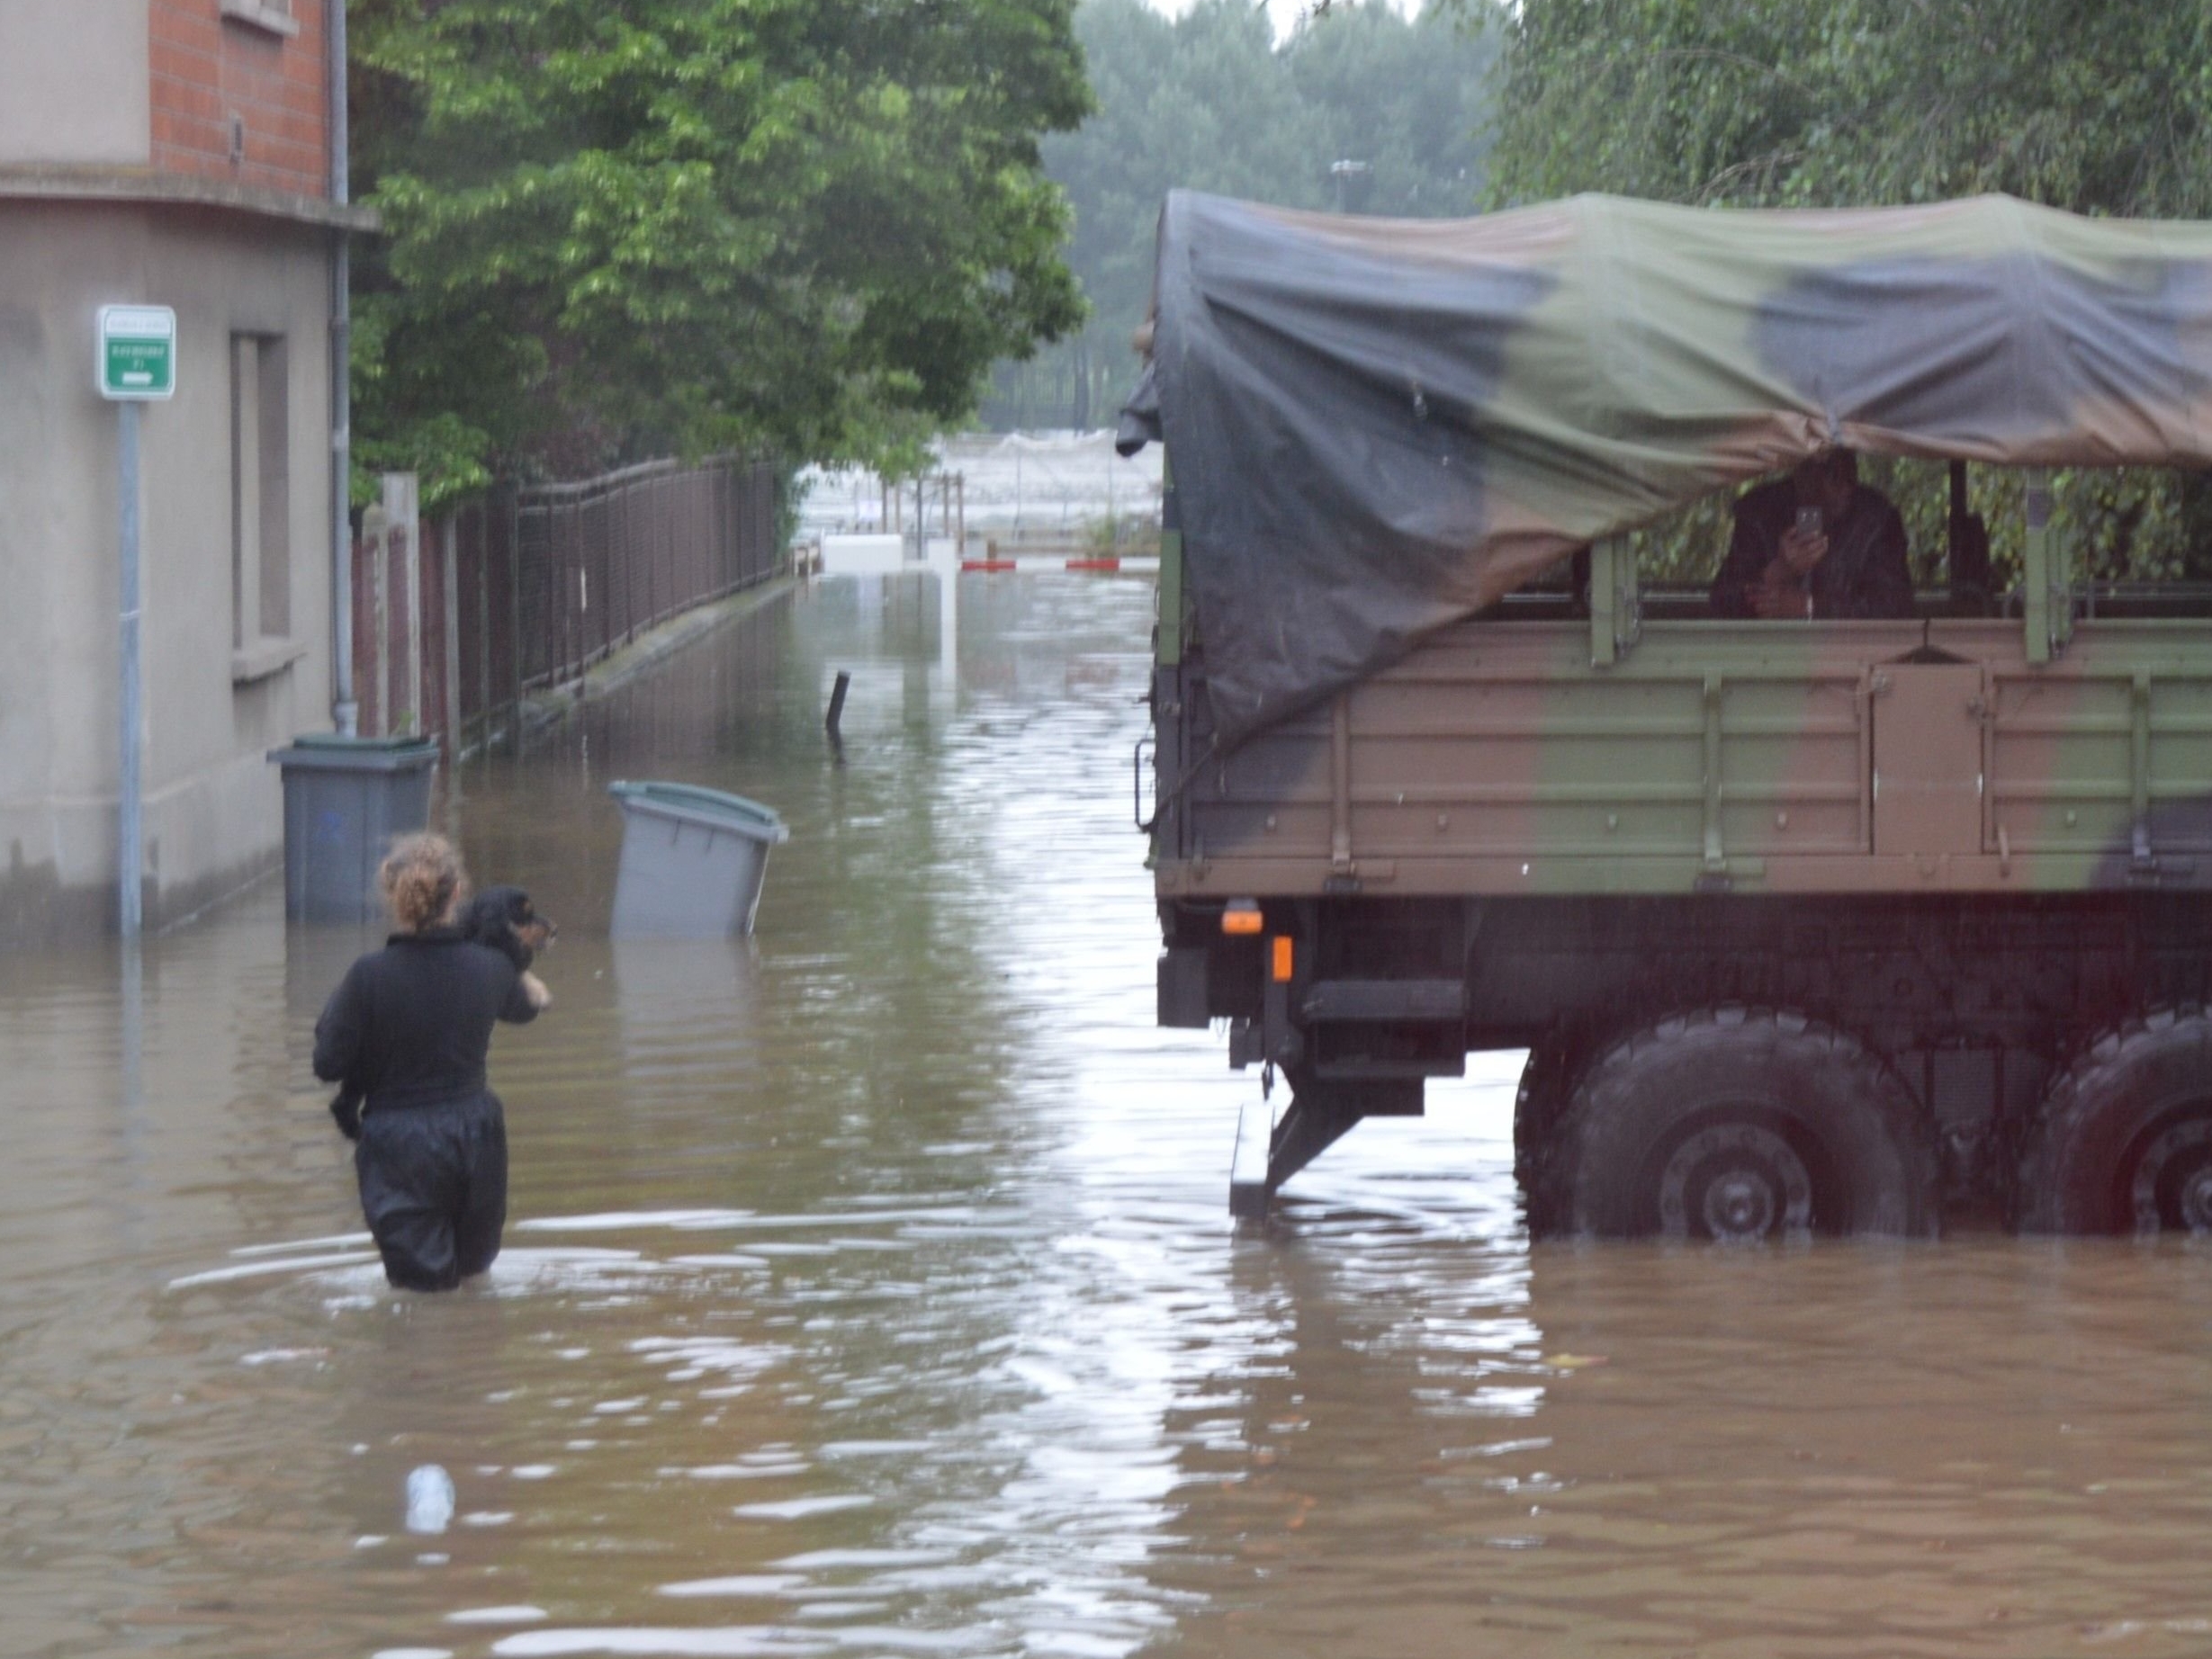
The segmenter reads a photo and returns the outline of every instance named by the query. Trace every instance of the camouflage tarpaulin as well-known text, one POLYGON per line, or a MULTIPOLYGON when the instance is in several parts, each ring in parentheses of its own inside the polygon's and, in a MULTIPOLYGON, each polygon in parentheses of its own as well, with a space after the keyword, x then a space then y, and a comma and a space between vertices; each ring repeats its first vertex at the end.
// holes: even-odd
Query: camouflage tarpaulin
POLYGON ((1910 210, 1718 212, 1593 195, 1461 222, 1364 220, 1293 212, 1178 191, 1161 215, 1152 360, 1124 420, 1125 441, 1165 436, 1182 513, 1188 587, 1196 605, 1220 738, 1228 743, 1400 657, 1421 634, 1490 604, 1576 548, 1837 443, 1879 453, 2042 465, 2212 464, 2212 224, 2091 220, 1995 196, 1910 210))

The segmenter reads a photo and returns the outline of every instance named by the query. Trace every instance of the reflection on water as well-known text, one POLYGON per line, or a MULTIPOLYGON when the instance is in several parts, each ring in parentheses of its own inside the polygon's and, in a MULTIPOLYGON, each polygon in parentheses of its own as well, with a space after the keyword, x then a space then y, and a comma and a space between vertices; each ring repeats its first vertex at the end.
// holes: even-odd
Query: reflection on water
POLYGON ((364 935, 284 929, 274 890, 143 953, 134 1040, 112 949, 0 960, 0 1040, 12 1134, 0 1182, 0 1622, 8 1653, 673 1655, 2199 1654, 2212 1646, 2212 1601, 2198 1569, 2212 1448, 2212 1260, 2183 1243, 2057 1248, 1975 1237, 1929 1249, 1528 1250, 1509 1177, 1510 1056, 1434 1093, 1428 1120, 1365 1125, 1302 1177, 1264 1233, 1234 1232, 1224 1197, 1240 1081, 1209 1036, 1151 1027, 1153 920, 1128 799, 1151 596, 1135 584, 967 578, 950 654, 933 596, 835 584, 757 615, 576 719, 526 758, 469 767, 449 807, 479 874, 526 883, 563 929, 543 967, 557 1007, 494 1050, 516 1161, 510 1247, 483 1285, 444 1299, 391 1294, 358 1224, 345 1153, 305 1070, 313 1015, 364 935), (788 820, 752 942, 667 946, 605 940, 619 817, 602 787, 613 776, 671 776, 761 797, 788 820), (409 1476, 436 1464, 455 1488, 442 1530, 407 1529, 409 1476), (825 751, 820 713, 836 669, 852 672, 841 767, 825 751))

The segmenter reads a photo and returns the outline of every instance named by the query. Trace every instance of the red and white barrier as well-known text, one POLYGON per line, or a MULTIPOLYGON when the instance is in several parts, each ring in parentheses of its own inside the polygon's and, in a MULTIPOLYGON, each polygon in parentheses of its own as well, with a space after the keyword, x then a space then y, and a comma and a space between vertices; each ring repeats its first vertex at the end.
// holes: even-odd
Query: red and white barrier
POLYGON ((1082 573, 1092 574, 1149 575, 1157 571, 1159 561, 1156 556, 1026 555, 1012 557, 969 558, 960 562, 962 573, 1039 574, 1082 573))

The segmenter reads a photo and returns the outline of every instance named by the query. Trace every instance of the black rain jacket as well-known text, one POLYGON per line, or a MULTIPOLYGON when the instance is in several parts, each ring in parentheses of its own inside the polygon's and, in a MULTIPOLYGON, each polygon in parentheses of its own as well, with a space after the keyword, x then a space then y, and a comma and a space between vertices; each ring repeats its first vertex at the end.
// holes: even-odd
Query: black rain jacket
POLYGON ((327 1081, 350 1081, 361 1090, 371 1111, 424 1106, 470 1099, 486 1090, 486 1060, 494 1022, 527 1023, 536 1017, 516 968, 505 955, 448 928, 391 936, 383 949, 357 959, 330 998, 317 1025, 312 1069, 327 1081))
MULTIPOLYGON (((1858 484, 1841 522, 1829 527, 1830 552, 1813 569, 1809 585, 1815 617, 1907 619, 1913 615, 1914 599, 1906 535, 1901 515, 1888 498, 1869 486, 1858 484)), ((1750 591, 1758 585, 1793 521, 1797 505, 1793 480, 1786 478, 1749 491, 1736 504, 1731 550, 1722 573, 1711 587, 1711 602, 1716 614, 1732 619, 1753 616, 1750 591)))

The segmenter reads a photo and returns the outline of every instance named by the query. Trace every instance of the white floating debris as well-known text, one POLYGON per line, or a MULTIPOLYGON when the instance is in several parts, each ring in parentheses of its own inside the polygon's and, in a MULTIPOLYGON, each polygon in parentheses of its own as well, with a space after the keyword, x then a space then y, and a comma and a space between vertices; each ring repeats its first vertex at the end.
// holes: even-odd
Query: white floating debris
POLYGON ((234 1248, 228 1253, 236 1259, 275 1255, 288 1255, 340 1248, 355 1248, 370 1246, 373 1243, 373 1235, 366 1232, 355 1232, 288 1242, 283 1242, 234 1248))
POLYGON ((866 1506, 874 1502, 868 1495, 857 1493, 822 1496, 744 1504, 734 1507, 733 1513, 743 1517, 775 1520, 794 1520, 866 1506))
POLYGON ((781 1596, 806 1585, 805 1576, 794 1574, 748 1574, 712 1579, 677 1582, 657 1587, 656 1593, 663 1596, 683 1598, 781 1596))
POLYGON ((363 1266, 378 1261, 374 1251, 353 1253, 342 1252, 297 1257, 287 1260, 254 1261, 229 1268, 211 1269, 184 1276, 168 1281, 168 1289, 182 1289, 277 1273, 318 1270, 328 1268, 363 1266))
POLYGON ((450 1476, 443 1467, 435 1464, 418 1466, 409 1474, 406 1487, 406 1529, 414 1534, 436 1534, 444 1532, 452 1520, 456 1502, 455 1487, 450 1476))
POLYGON ((541 1621, 549 1616, 544 1609, 528 1605, 508 1605, 459 1610, 446 1615, 446 1622, 457 1624, 517 1624, 541 1621))

